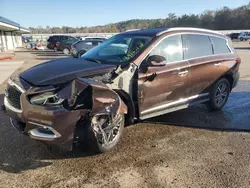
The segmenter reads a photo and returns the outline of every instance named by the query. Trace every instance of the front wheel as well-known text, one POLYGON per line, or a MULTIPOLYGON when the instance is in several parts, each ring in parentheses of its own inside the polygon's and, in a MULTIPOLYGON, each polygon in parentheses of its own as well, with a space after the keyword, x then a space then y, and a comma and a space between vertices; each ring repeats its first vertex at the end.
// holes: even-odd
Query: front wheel
POLYGON ((243 38, 241 36, 240 41, 243 41, 243 38))
POLYGON ((125 116, 122 114, 119 114, 115 115, 97 115, 93 117, 89 124, 90 125, 86 125, 85 130, 85 143, 84 143, 87 147, 88 149, 96 153, 103 153, 108 152, 114 149, 119 141, 123 131, 125 122, 125 116))
POLYGON ((210 94, 210 99, 208 103, 207 102, 207 106, 210 110, 214 111, 221 110, 219 109, 223 108, 227 101, 231 90, 230 88, 230 84, 228 80, 224 78, 222 78, 213 85, 210 94))

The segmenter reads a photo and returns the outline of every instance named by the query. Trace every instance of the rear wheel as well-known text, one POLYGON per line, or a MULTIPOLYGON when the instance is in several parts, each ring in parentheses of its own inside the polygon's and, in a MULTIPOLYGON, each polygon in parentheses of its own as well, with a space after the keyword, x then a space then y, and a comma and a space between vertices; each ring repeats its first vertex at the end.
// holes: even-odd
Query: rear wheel
POLYGON ((71 52, 70 51, 68 48, 64 48, 63 51, 64 54, 67 55, 71 52))
POLYGON ((207 107, 211 110, 216 111, 221 109, 225 105, 227 101, 231 90, 230 88, 230 84, 228 80, 224 78, 222 78, 213 85, 210 95, 210 99, 208 103, 207 102, 207 107))
POLYGON ((241 36, 240 41, 243 41, 243 38, 241 36))
POLYGON ((87 149, 92 151, 96 153, 101 153, 108 152, 115 148, 122 134, 124 127, 124 115, 120 114, 116 115, 100 115, 94 116, 89 124, 90 125, 85 125, 85 131, 84 137, 85 143, 84 143, 87 147, 87 149))
POLYGON ((87 52, 85 51, 81 51, 79 52, 78 53, 78 58, 79 58, 85 53, 87 52))

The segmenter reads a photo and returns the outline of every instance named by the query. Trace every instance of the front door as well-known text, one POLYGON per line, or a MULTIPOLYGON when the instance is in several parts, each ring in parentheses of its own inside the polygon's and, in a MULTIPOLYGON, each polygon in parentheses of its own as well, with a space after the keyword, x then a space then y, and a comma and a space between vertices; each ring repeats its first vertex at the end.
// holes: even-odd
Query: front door
POLYGON ((187 102, 187 99, 189 95, 189 80, 190 74, 188 61, 183 60, 183 56, 182 39, 180 35, 174 35, 165 38, 158 44, 156 46, 145 59, 140 66, 139 71, 138 87, 138 91, 140 118, 144 119, 159 115, 166 113, 168 109, 176 107, 187 102), (162 57, 163 62, 151 64, 149 61, 150 57, 162 57))

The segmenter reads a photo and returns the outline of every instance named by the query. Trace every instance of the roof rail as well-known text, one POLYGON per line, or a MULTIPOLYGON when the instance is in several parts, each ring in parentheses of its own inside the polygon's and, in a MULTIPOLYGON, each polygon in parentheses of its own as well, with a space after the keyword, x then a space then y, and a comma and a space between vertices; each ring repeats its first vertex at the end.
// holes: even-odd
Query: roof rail
POLYGON ((184 30, 195 31, 204 31, 218 34, 222 34, 218 32, 213 30, 199 28, 187 27, 174 27, 176 28, 171 28, 161 32, 157 33, 157 36, 159 36, 165 33, 173 31, 180 31, 184 30))
POLYGON ((126 32, 133 31, 140 30, 142 29, 131 29, 129 30, 124 31, 126 32))

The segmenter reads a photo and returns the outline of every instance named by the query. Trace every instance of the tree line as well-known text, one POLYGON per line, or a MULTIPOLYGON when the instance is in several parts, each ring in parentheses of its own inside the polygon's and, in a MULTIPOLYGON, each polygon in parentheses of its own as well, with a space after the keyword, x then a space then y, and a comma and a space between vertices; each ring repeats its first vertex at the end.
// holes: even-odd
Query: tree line
POLYGON ((31 27, 29 28, 32 34, 42 34, 65 33, 115 33, 124 31, 132 29, 160 28, 181 27, 196 27, 209 29, 216 30, 229 30, 246 29, 250 29, 250 3, 247 5, 241 6, 237 8, 231 9, 227 7, 217 10, 207 10, 200 14, 193 14, 178 16, 174 13, 170 13, 165 19, 135 19, 101 26, 85 27, 69 27, 65 26, 61 27, 51 27, 47 26, 46 28, 39 26, 37 28, 31 27))

